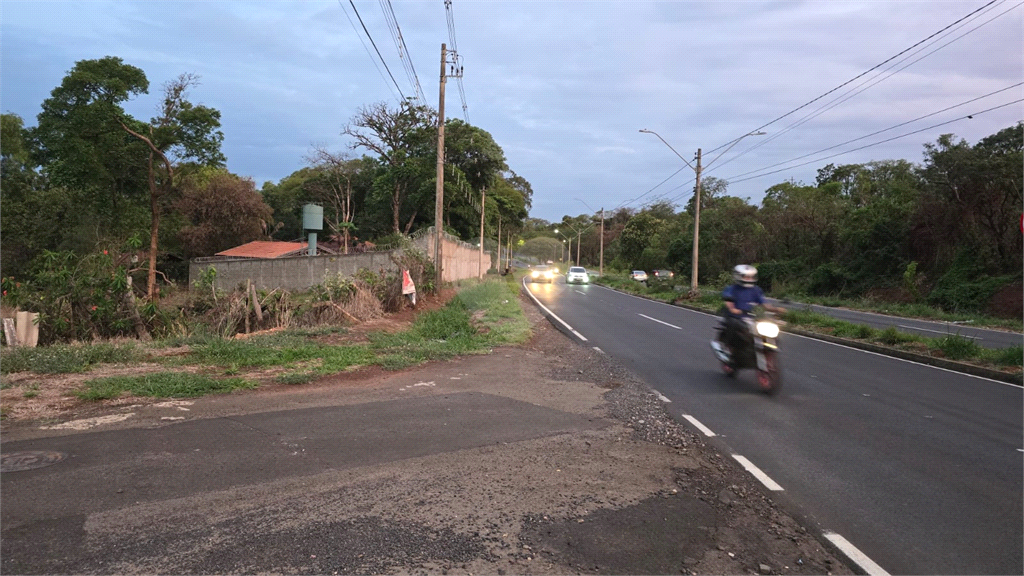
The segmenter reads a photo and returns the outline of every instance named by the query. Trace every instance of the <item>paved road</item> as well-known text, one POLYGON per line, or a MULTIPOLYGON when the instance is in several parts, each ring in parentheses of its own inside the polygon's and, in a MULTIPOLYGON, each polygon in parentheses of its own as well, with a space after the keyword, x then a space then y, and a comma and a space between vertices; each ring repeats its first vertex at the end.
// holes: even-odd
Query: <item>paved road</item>
POLYGON ((840 534, 883 571, 905 574, 1020 574, 1024 568, 1024 507, 1022 474, 1024 453, 1024 394, 1019 387, 890 358, 793 335, 781 336, 785 385, 774 399, 758 392, 754 375, 748 372, 731 381, 719 373, 708 344, 716 317, 619 293, 599 286, 569 286, 558 284, 527 286, 543 305, 565 322, 562 328, 631 367, 664 396, 674 417, 692 419, 712 433, 725 449, 742 454, 784 490, 778 494, 823 530, 840 534))
POLYGON ((957 334, 971 339, 981 347, 990 348, 1007 348, 1024 344, 1024 337, 1021 333, 973 327, 969 324, 964 324, 903 318, 881 314, 838 308, 782 301, 770 298, 768 300, 774 304, 789 309, 809 309, 815 312, 853 323, 866 325, 879 329, 885 329, 891 326, 901 331, 929 337, 939 337, 951 334, 957 334))

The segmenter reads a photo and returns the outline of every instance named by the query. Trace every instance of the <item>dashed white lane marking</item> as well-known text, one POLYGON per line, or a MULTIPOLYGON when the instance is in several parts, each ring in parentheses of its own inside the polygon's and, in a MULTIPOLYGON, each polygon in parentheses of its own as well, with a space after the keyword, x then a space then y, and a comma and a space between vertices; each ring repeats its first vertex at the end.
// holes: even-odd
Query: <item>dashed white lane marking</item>
POLYGON ((863 570, 870 576, 889 576, 889 573, 883 569, 843 537, 836 533, 826 531, 823 535, 846 555, 863 570))
POLYGON ((672 324, 663 321, 646 315, 638 313, 638 315, 649 320, 665 325, 678 330, 681 330, 681 328, 672 324))
POLYGON ((581 294, 586 295, 586 293, 582 291, 578 290, 573 290, 577 293, 581 294))
POLYGON ((605 354, 605 352, 598 347, 596 346, 594 346, 593 349, 598 352, 602 354, 605 354))
POLYGON ((528 293, 535 303, 551 316, 564 326, 582 341, 586 342, 588 339, 582 335, 540 302, 538 298, 532 293, 532 289, 526 285, 525 278, 522 285, 526 288, 528 293))
MULTIPOLYGON (((930 329, 911 326, 901 325, 897 324, 896 326, 902 328, 913 330, 917 330, 930 332, 940 334, 944 334, 951 335, 951 333, 947 331, 943 332, 944 331, 930 329)), ((974 336, 963 335, 964 338, 981 340, 982 338, 974 336)))
POLYGON ((740 455, 733 454, 733 457, 749 472, 770 490, 775 491, 783 491, 784 489, 746 458, 740 455))
POLYGON ((664 403, 671 403, 671 400, 656 390, 654 390, 654 392, 657 398, 664 403))
POLYGON ((683 414, 683 418, 690 422, 694 426, 700 430, 705 436, 712 437, 717 435, 692 416, 683 414))

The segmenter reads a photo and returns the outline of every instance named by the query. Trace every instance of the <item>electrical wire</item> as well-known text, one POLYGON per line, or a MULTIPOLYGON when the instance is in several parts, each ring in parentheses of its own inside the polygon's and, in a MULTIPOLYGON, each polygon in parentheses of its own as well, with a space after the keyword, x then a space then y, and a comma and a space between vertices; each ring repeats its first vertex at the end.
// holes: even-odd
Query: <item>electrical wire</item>
POLYGON ((407 76, 415 92, 418 101, 420 105, 425 105, 426 101, 410 54, 404 39, 390 0, 379 0, 380 5, 394 42, 397 48, 399 57, 402 62, 407 76))
MULTIPOLYGON (((402 98, 403 102, 405 100, 405 96, 390 70, 381 53, 358 12, 353 0, 349 0, 352 9, 360 23, 364 32, 369 39, 381 62, 402 98)), ((339 4, 342 2, 339 0, 339 4)))
POLYGON ((397 100, 401 101, 400 92, 397 96, 393 90, 391 90, 391 85, 387 83, 387 79, 380 67, 377 60, 373 58, 373 55, 363 39, 363 35, 359 33, 359 31, 348 12, 345 8, 342 0, 338 0, 339 5, 345 13, 349 22, 360 41, 381 77, 384 82, 397 100))
MULTIPOLYGON (((1007 0, 991 0, 991 1, 909 47, 841 84, 783 115, 751 131, 755 132, 763 129, 785 118, 839 90, 875 70, 880 68, 933 38, 942 34, 955 26, 994 5, 999 4, 1007 0)), ((734 140, 728 142, 706 153, 710 154, 726 146, 734 140)))
POLYGON ((787 164, 862 140, 887 132, 954 109, 1012 89, 1024 86, 1024 82, 1021 82, 989 93, 931 113, 920 116, 914 119, 891 126, 863 136, 810 153, 755 170, 733 176, 732 178, 740 178, 766 170, 787 164))
POLYGON ((913 131, 876 142, 803 163, 773 171, 742 178, 736 177, 727 178, 726 181, 731 184, 750 180, 819 162, 893 141, 899 139, 953 123, 961 120, 968 119, 1012 105, 1024 102, 1024 98, 1022 98, 996 106, 977 112, 913 131))
MULTIPOLYGON (((823 106, 782 130, 766 139, 756 143, 735 156, 711 169, 713 171, 722 167, 750 152, 773 141, 791 130, 836 107, 875 85, 893 76, 899 72, 942 49, 974 32, 1022 5, 1018 3, 1007 10, 991 18, 947 42, 913 60, 906 63, 885 75, 880 75, 872 80, 865 80, 860 89, 838 97, 830 103, 823 106)), ((942 38, 936 38, 931 44, 939 42, 942 38)), ((914 55, 928 47, 923 46, 914 55)), ((960 27, 968 25, 965 23, 960 27)))
MULTIPOLYGON (((461 58, 458 48, 455 31, 455 27, 454 16, 452 6, 452 0, 445 0, 446 16, 449 35, 449 42, 453 51, 457 56, 457 58, 461 58)), ((462 104, 463 114, 467 124, 470 123, 466 96, 461 71, 456 77, 457 84, 462 104)), ((463 68, 460 65, 459 70, 463 68)))

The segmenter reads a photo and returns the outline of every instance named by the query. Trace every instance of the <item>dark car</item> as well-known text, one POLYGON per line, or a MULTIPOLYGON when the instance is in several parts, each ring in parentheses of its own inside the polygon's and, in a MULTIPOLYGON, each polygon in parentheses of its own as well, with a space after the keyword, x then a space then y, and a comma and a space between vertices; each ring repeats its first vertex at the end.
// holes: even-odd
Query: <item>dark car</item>
POLYGON ((675 277, 673 271, 661 269, 663 270, 654 270, 653 275, 656 279, 661 280, 670 280, 675 277))

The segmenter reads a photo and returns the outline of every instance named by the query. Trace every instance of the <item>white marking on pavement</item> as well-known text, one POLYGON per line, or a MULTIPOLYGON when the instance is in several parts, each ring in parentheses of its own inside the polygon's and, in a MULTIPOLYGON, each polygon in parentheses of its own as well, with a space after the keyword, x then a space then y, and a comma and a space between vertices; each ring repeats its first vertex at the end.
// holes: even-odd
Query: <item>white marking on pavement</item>
POLYGON ((870 576, 889 576, 889 573, 883 569, 842 536, 836 533, 826 531, 823 535, 846 555, 850 560, 856 564, 870 576))
MULTIPOLYGON (((926 331, 941 334, 953 335, 953 333, 946 331, 935 330, 924 328, 902 325, 897 324, 896 326, 902 328, 914 330, 926 331)), ((982 340, 982 338, 973 336, 968 336, 964 335, 963 337, 971 339, 982 340)))
POLYGON ((593 349, 602 354, 606 354, 605 353, 603 350, 596 346, 594 346, 593 349))
POLYGON ((577 289, 578 290, 573 290, 577 293, 581 294, 586 295, 586 293, 577 289))
POLYGON ((659 400, 665 403, 671 403, 671 400, 656 390, 654 390, 655 395, 657 396, 659 400))
POLYGON ((749 472, 770 490, 775 491, 782 491, 785 490, 750 461, 741 455, 733 454, 733 457, 749 472))
POLYGON ((49 430, 62 430, 66 429, 77 430, 84 430, 105 424, 109 424, 123 421, 134 416, 134 413, 126 413, 76 420, 71 421, 51 426, 41 426, 40 429, 49 430))
POLYGON ((638 313, 638 315, 649 320, 651 320, 670 327, 681 331, 680 327, 646 315, 638 313))
POLYGON ((710 437, 716 436, 716 434, 709 429, 692 416, 688 415, 683 415, 683 417, 707 436, 710 437))
POLYGON ((550 316, 554 318, 565 327, 584 342, 588 341, 588 339, 582 335, 540 302, 538 298, 532 293, 532 289, 527 285, 524 278, 523 283, 524 288, 526 288, 528 293, 537 305, 547 312, 550 316))

